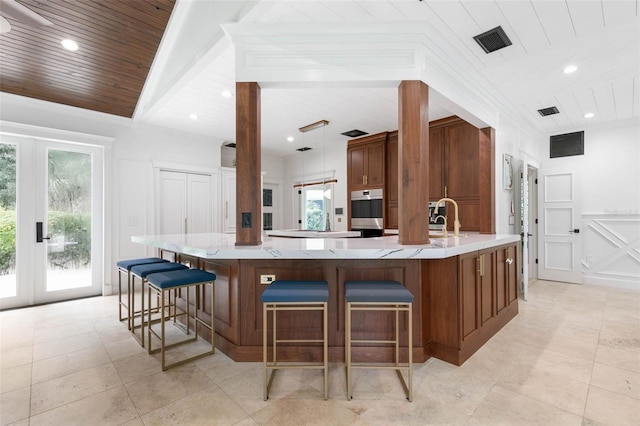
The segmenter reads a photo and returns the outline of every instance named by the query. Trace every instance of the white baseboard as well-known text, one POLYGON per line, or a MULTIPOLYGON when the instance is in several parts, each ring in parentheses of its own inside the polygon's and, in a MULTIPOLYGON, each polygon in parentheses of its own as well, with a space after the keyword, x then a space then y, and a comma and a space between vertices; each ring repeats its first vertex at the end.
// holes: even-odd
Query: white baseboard
POLYGON ((592 276, 583 275, 582 279, 582 283, 586 284, 602 286, 625 289, 636 290, 640 291, 640 280, 628 279, 617 279, 607 278, 592 276))

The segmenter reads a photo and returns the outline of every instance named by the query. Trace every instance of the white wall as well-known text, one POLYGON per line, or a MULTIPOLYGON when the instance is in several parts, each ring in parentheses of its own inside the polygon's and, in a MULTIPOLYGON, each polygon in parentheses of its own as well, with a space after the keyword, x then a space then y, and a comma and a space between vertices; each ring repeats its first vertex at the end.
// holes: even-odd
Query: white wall
POLYGON ((347 229, 347 177, 346 173, 347 157, 346 153, 347 145, 347 139, 333 144, 327 144, 326 152, 319 146, 309 151, 299 152, 284 158, 284 228, 298 228, 296 221, 296 212, 297 208, 295 194, 293 187, 294 183, 316 181, 326 178, 334 178, 338 181, 334 186, 334 198, 333 209, 343 207, 343 215, 337 216, 331 212, 331 230, 343 231, 347 229))
POLYGON ((563 169, 577 174, 575 190, 580 202, 579 206, 581 220, 580 249, 582 253, 582 265, 583 283, 607 285, 640 289, 640 119, 620 121, 585 129, 584 155, 549 159, 549 137, 540 146, 540 155, 543 159, 541 169, 563 169))

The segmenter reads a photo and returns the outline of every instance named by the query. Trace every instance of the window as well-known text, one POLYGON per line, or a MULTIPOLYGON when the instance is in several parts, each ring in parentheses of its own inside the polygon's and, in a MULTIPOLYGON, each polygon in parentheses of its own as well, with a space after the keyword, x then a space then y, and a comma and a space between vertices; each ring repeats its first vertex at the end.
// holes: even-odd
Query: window
POLYGON ((324 185, 316 185, 304 187, 298 189, 301 220, 300 221, 301 229, 324 231, 330 231, 332 227, 332 219, 330 213, 332 209, 333 184, 326 184, 324 185))

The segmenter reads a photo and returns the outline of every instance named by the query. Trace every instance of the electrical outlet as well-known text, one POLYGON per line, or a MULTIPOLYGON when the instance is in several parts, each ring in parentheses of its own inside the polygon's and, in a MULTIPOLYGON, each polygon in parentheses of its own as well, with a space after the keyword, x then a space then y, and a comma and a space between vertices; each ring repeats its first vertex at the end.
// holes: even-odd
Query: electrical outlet
POLYGON ((260 284, 267 285, 271 283, 276 280, 276 276, 274 275, 260 275, 260 284))
POLYGON ((241 217, 241 222, 242 228, 251 228, 252 226, 252 217, 251 212, 242 212, 241 217))
POLYGON ((593 263, 594 261, 594 255, 592 254, 587 254, 586 259, 588 262, 593 263))

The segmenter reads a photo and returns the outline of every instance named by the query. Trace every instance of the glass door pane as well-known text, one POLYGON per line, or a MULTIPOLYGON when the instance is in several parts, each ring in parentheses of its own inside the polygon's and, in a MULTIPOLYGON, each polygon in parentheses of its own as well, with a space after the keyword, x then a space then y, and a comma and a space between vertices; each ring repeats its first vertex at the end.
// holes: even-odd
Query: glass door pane
POLYGON ((16 163, 17 158, 16 151, 16 146, 11 144, 0 143, 0 298, 15 297, 17 293, 16 252, 16 233, 17 217, 16 190, 17 186, 16 163))
POLYGON ((48 153, 47 208, 47 229, 49 238, 47 248, 46 291, 56 291, 75 288, 92 286, 92 252, 91 248, 92 222, 92 155, 87 153, 50 149, 48 153))

